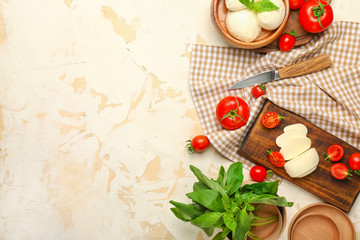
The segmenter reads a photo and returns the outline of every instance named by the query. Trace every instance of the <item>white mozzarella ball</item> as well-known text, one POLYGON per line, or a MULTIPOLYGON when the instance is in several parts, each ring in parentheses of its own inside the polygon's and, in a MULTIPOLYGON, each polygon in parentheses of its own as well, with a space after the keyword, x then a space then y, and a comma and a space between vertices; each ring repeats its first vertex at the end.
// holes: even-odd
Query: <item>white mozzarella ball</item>
POLYGON ((236 38, 245 42, 251 42, 255 40, 257 38, 261 31, 261 27, 259 25, 257 21, 256 14, 253 12, 247 9, 240 10, 242 11, 228 12, 227 14, 225 23, 228 30, 230 34, 234 36, 236 38))
POLYGON ((279 9, 271 11, 268 11, 257 13, 257 19, 260 26, 265 29, 269 30, 273 30, 279 27, 281 24, 284 18, 285 14, 285 6, 282 0, 271 0, 271 2, 275 4, 279 9))

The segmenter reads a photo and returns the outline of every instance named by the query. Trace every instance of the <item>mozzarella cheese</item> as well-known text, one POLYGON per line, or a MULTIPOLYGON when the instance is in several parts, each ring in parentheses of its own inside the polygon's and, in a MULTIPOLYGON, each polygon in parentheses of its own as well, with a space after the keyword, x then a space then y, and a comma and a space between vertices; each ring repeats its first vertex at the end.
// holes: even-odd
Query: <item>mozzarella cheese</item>
POLYGON ((225 0, 225 4, 228 10, 231 11, 238 11, 246 8, 247 7, 238 0, 225 0))
POLYGON ((307 137, 301 136, 297 136, 292 138, 278 151, 283 155, 285 160, 289 160, 294 158, 296 157, 307 150, 311 147, 311 139, 307 137))
POLYGON ((243 9, 243 10, 233 12, 229 11, 226 16, 225 24, 230 34, 236 38, 245 42, 251 42, 255 40, 261 32, 261 28, 257 21, 256 14, 253 12, 247 9, 243 9))
POLYGON ((319 156, 315 148, 310 148, 310 149, 293 159, 292 160, 285 163, 284 167, 289 176, 293 178, 297 178, 304 177, 315 171, 319 162, 319 156))
POLYGON ((285 6, 282 0, 269 0, 276 5, 279 9, 271 11, 269 11, 261 12, 257 14, 257 18, 259 25, 263 28, 267 30, 273 30, 279 27, 281 24, 284 18, 285 14, 285 6))

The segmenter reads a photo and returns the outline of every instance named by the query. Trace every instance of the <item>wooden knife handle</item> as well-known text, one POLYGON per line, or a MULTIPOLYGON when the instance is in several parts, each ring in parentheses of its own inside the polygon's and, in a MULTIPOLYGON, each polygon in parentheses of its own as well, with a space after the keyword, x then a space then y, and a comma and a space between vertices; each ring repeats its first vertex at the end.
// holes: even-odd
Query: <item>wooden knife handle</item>
POLYGON ((312 73, 322 70, 331 66, 332 62, 329 56, 325 54, 323 54, 316 57, 309 59, 305 61, 294 64, 295 65, 288 66, 278 70, 281 79, 295 77, 312 73))

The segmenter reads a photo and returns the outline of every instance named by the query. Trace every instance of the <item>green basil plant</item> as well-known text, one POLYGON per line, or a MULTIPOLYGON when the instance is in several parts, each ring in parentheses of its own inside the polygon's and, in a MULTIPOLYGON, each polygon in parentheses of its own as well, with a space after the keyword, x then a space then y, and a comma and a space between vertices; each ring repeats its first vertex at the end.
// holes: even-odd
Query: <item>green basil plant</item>
POLYGON ((190 165, 190 169, 199 181, 193 184, 193 192, 187 193, 186 196, 193 201, 190 204, 182 203, 171 200, 170 203, 174 206, 171 210, 177 218, 185 222, 189 222, 194 225, 202 229, 209 237, 213 235, 215 228, 223 229, 214 236, 213 240, 219 240, 224 239, 228 236, 235 240, 244 240, 248 237, 255 239, 260 239, 251 232, 252 227, 262 224, 266 224, 277 220, 277 216, 274 218, 267 218, 266 222, 258 223, 261 218, 256 215, 257 209, 265 204, 269 204, 284 207, 291 207, 294 202, 288 202, 285 198, 277 195, 279 181, 267 182, 263 182, 243 185, 243 167, 241 162, 237 162, 230 165, 227 171, 221 166, 216 180, 207 178, 199 169, 194 166, 190 165), (258 206, 255 209, 254 205, 258 206))

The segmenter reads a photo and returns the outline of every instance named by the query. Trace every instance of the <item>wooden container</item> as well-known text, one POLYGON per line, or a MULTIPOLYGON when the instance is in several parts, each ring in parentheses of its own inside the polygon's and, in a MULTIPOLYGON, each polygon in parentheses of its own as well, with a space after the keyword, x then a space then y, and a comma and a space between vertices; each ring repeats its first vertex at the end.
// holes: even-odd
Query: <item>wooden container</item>
POLYGON ((225 23, 226 15, 228 11, 225 4, 225 0, 212 0, 211 11, 211 17, 215 28, 222 38, 228 43, 233 46, 238 48, 249 49, 257 49, 262 47, 268 45, 277 39, 282 33, 289 19, 290 9, 288 0, 284 0, 285 10, 285 14, 284 19, 281 25, 277 29, 269 31, 269 30, 262 29, 257 39, 252 42, 245 42, 238 39, 231 35, 228 31, 225 23))

